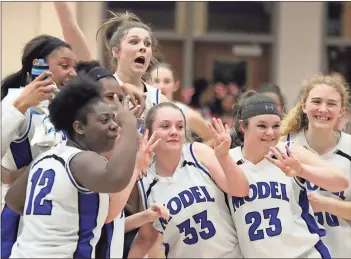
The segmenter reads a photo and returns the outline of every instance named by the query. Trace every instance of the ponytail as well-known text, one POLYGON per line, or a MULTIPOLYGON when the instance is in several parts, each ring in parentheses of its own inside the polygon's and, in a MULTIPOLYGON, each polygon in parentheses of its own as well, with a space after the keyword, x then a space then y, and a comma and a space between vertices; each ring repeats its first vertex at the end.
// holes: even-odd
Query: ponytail
POLYGON ((246 127, 248 126, 248 119, 242 119, 242 110, 243 108, 246 104, 248 99, 253 96, 257 94, 255 91, 248 91, 240 96, 238 101, 235 105, 234 103, 232 110, 232 114, 234 119, 234 130, 231 130, 230 134, 232 139, 232 141, 231 148, 235 148, 235 147, 243 145, 244 141, 244 134, 241 129, 239 120, 243 120, 244 124, 243 126, 246 127))
POLYGON ((19 71, 12 74, 8 76, 2 81, 1 90, 1 100, 3 100, 8 93, 9 89, 12 88, 19 88, 26 85, 27 83, 27 75, 23 70, 19 70, 19 71))
MULTIPOLYGON (((110 70, 114 72, 117 67, 117 60, 113 57, 112 50, 113 47, 120 47, 121 41, 127 31, 133 28, 141 28, 146 30, 149 34, 151 38, 151 43, 153 51, 156 51, 157 42, 156 38, 152 35, 152 31, 150 27, 144 23, 142 21, 138 16, 130 12, 118 13, 109 12, 112 16, 111 18, 104 22, 98 30, 96 36, 97 39, 100 32, 101 33, 106 50, 110 61, 108 66, 110 70)), ((152 57, 150 64, 155 63, 155 59, 152 57)))

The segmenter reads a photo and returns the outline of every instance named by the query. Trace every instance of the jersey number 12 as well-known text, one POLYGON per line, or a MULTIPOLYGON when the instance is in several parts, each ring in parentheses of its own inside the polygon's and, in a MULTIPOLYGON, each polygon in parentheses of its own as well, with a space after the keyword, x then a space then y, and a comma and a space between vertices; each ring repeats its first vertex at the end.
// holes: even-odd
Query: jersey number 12
POLYGON ((50 193, 52 189, 55 177, 55 172, 51 169, 44 171, 40 168, 32 175, 31 182, 30 194, 28 204, 26 211, 26 215, 51 215, 52 207, 52 201, 44 198, 50 193), (35 195, 36 191, 40 187, 40 191, 35 195))

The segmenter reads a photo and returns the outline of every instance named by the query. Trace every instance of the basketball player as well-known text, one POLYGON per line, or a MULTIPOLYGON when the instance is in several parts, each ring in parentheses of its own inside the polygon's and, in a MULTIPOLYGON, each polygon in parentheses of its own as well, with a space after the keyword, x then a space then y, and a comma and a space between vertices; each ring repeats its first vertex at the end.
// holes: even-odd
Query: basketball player
MULTIPOLYGON (((349 100, 348 91, 341 81, 329 76, 317 76, 310 79, 303 88, 300 102, 291 110, 283 121, 282 133, 284 140, 288 139, 303 146, 341 170, 346 177, 351 181, 351 135, 337 130, 338 120, 343 117, 345 109, 349 104, 349 100)), ((330 250, 333 258, 346 258, 351 256, 351 186, 345 190, 338 192, 331 192, 308 181, 306 181, 305 187, 307 188, 310 202, 312 206, 316 220, 326 229, 326 236, 322 239, 330 250)))
POLYGON ((181 108, 185 115, 188 123, 190 131, 198 137, 204 143, 212 147, 213 137, 207 125, 206 121, 202 118, 201 114, 196 111, 183 103, 174 100, 173 95, 179 88, 180 82, 176 75, 175 71, 170 64, 164 63, 159 63, 151 67, 150 72, 150 84, 154 87, 159 88, 164 95, 171 101, 179 107, 181 108))
POLYGON ((103 100, 101 84, 83 77, 78 77, 67 84, 50 103, 49 108, 51 122, 56 129, 67 132, 69 139, 67 145, 60 145, 42 154, 33 161, 28 171, 17 180, 9 190, 5 198, 9 207, 19 214, 23 214, 23 230, 12 249, 11 258, 21 258, 26 257, 35 258, 39 257, 74 258, 92 258, 95 254, 95 249, 103 225, 108 214, 109 200, 109 193, 120 191, 126 187, 134 173, 137 149, 136 121, 132 113, 122 107, 115 94, 115 100, 118 111, 116 119, 121 128, 119 144, 115 146, 115 139, 117 135, 117 126, 114 115, 108 105, 103 100), (111 158, 108 162, 98 154, 113 149, 111 158))
POLYGON ((55 89, 52 84, 54 83, 59 88, 65 85, 71 77, 76 75, 74 67, 76 60, 75 56, 69 44, 55 37, 48 35, 40 35, 30 40, 24 47, 22 58, 22 68, 17 72, 10 75, 3 80, 1 89, 2 97, 2 125, 4 125, 1 135, 2 139, 2 158, 1 162, 3 178, 2 191, 2 207, 1 222, 7 222, 1 225, 1 254, 3 259, 9 258, 12 247, 17 238, 18 230, 20 231, 20 216, 14 212, 5 205, 4 198, 9 186, 16 179, 25 171, 27 166, 40 154, 49 148, 39 141, 49 141, 54 144, 65 142, 68 138, 61 132, 56 132, 53 128, 46 114, 40 114, 34 109, 42 100, 50 100, 55 89), (28 80, 33 64, 37 59, 44 59, 49 66, 49 71, 44 73, 31 82, 28 80), (43 135, 34 134, 42 127, 46 129, 42 131, 43 135))
MULTIPOLYGON (((97 249, 97 258, 120 258, 123 256, 124 238, 124 234, 149 222, 153 222, 155 218, 159 218, 159 205, 155 204, 154 207, 136 214, 126 220, 125 217, 124 208, 130 195, 132 190, 135 185, 138 178, 138 172, 132 178, 127 187, 121 192, 110 194, 110 204, 109 213, 106 220, 106 224, 103 228, 97 249)), ((106 103, 113 106, 115 105, 114 96, 116 93, 119 99, 123 99, 124 94, 115 77, 106 69, 101 67, 99 61, 90 61, 86 62, 78 62, 76 68, 78 74, 84 73, 92 79, 101 83, 103 88, 103 94, 105 102, 106 103)), ((130 111, 136 115, 141 105, 138 105, 130 111)), ((109 159, 111 154, 109 151, 108 153, 101 154, 106 158, 109 159)), ((118 140, 117 138, 116 145, 118 140)))
POLYGON ((224 174, 212 149, 204 144, 195 142, 191 144, 186 143, 186 121, 182 110, 174 104, 168 102, 152 107, 149 111, 146 118, 146 128, 151 132, 156 132, 161 141, 155 150, 155 159, 149 168, 147 178, 143 178, 145 206, 149 206, 156 203, 164 204, 169 210, 170 214, 169 220, 158 219, 152 224, 146 224, 140 228, 129 253, 130 258, 140 258, 144 257, 157 239, 159 234, 163 235, 166 257, 175 258, 205 257, 222 258, 236 258, 241 256, 235 231, 224 192, 240 197, 246 196, 248 192, 248 182, 238 166, 228 174, 224 174))
POLYGON ((330 191, 340 191, 348 188, 348 181, 339 170, 335 168, 304 148, 294 144, 289 147, 280 142, 280 114, 273 99, 265 95, 248 92, 234 108, 235 120, 235 129, 236 135, 233 140, 238 146, 228 152, 229 148, 225 151, 220 141, 224 134, 229 138, 229 132, 225 131, 221 121, 217 121, 216 129, 217 135, 217 140, 215 149, 217 153, 221 153, 222 157, 218 159, 224 170, 231 171, 235 162, 245 172, 250 184, 250 194, 243 198, 231 196, 230 205, 238 236, 240 245, 244 258, 266 257, 271 258, 277 257, 300 258, 330 258, 330 254, 328 249, 321 240, 321 236, 325 235, 325 230, 320 228, 312 216, 313 212, 308 202, 307 192, 302 183, 306 179, 330 191), (286 149, 287 153, 282 152, 286 149))
MULTIPOLYGON (((130 13, 124 13, 122 14, 117 14, 112 18, 106 21, 101 27, 97 33, 101 32, 105 45, 109 52, 111 64, 113 64, 112 70, 119 84, 132 92, 144 93, 146 95, 145 106, 145 111, 141 98, 138 99, 141 109, 142 114, 138 120, 138 128, 142 133, 145 116, 149 108, 163 101, 167 101, 167 98, 160 93, 159 89, 156 89, 145 83, 142 79, 149 65, 152 58, 153 51, 156 47, 156 41, 149 26, 141 22, 139 18, 135 15, 130 13)), ((87 40, 79 27, 72 10, 67 2, 55 2, 54 5, 63 30, 64 38, 72 45, 74 50, 77 50, 77 59, 84 61, 89 61, 93 59, 88 47, 83 50, 81 46, 88 46, 87 40)))

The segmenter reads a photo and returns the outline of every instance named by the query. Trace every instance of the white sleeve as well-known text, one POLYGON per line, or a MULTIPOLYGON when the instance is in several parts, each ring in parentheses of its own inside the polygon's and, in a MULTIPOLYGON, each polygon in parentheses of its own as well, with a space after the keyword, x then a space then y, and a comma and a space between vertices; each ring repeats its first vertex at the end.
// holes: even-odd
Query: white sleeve
POLYGON ((27 132, 30 121, 30 111, 28 110, 23 114, 13 106, 13 102, 16 100, 20 93, 18 91, 14 94, 10 94, 5 97, 1 102, 2 117, 1 144, 1 159, 9 148, 11 142, 15 140, 23 137, 27 132))

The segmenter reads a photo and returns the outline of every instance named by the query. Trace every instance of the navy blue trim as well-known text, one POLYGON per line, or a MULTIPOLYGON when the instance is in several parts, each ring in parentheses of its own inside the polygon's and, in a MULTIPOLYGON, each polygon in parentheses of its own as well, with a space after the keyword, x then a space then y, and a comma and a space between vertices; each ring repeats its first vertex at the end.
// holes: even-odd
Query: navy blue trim
POLYGON ((10 257, 13 245, 17 240, 18 231, 20 219, 20 215, 19 215, 13 211, 5 204, 1 214, 1 223, 2 221, 1 228, 1 259, 7 259, 10 257))
POLYGON ((317 234, 321 237, 325 236, 326 234, 326 230, 319 227, 314 216, 310 212, 310 204, 308 199, 307 192, 306 190, 301 190, 299 196, 299 204, 302 210, 301 217, 305 222, 310 233, 313 234, 317 234))
POLYGON ((146 210, 147 209, 148 209, 147 195, 146 194, 144 185, 142 179, 139 180, 141 187, 141 189, 145 205, 144 204, 146 210))
POLYGON ((192 156, 197 167, 210 177, 211 180, 212 178, 209 172, 200 165, 194 154, 193 149, 193 143, 191 143, 190 146, 190 152, 192 156))
POLYGON ((321 241, 323 240, 319 240, 314 247, 315 247, 315 248, 320 254, 322 259, 328 259, 332 258, 329 250, 326 245, 321 241))
POLYGON ((100 198, 99 193, 85 194, 78 192, 78 202, 79 224, 78 239, 76 251, 74 252, 73 257, 75 259, 89 259, 93 257, 93 248, 89 242, 95 237, 93 232, 97 226, 97 220, 99 213, 100 202, 100 198))

